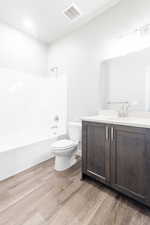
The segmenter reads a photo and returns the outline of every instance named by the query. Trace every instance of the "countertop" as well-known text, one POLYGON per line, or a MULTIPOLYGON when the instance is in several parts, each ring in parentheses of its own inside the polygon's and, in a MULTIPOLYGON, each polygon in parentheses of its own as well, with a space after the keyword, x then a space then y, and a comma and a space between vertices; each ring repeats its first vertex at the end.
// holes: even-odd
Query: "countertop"
POLYGON ((146 128, 150 128, 150 118, 143 118, 139 117, 141 118, 135 117, 123 117, 111 116, 113 117, 109 116, 97 115, 96 116, 92 116, 86 117, 81 118, 83 122, 84 121, 100 123, 111 124, 116 125, 114 124, 118 125, 122 125, 136 127, 146 128))

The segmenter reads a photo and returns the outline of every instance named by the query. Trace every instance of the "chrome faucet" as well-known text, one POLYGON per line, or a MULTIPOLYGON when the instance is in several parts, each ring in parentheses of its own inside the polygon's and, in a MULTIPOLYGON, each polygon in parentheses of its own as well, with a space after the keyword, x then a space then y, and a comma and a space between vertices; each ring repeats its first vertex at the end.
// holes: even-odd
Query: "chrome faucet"
POLYGON ((115 102, 111 101, 113 102, 110 101, 106 103, 109 105, 121 105, 121 107, 118 111, 118 116, 121 117, 127 117, 128 116, 129 106, 129 102, 127 101, 113 101, 115 102))

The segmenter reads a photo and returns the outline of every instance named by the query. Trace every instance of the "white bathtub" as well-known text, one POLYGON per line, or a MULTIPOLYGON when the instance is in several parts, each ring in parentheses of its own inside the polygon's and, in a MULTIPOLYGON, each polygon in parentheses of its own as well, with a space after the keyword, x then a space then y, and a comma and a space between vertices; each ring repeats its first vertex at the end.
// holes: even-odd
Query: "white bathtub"
POLYGON ((10 137, 0 137, 0 180, 3 180, 16 174, 33 166, 49 159, 52 157, 51 150, 51 144, 58 139, 60 135, 33 135, 29 134, 27 135, 14 135, 10 137))

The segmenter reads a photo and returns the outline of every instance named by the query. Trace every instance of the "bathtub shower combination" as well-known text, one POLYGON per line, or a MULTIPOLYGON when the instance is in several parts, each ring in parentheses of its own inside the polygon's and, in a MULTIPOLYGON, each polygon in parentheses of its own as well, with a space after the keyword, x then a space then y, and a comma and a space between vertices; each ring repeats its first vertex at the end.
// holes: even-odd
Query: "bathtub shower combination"
POLYGON ((20 172, 52 157, 51 148, 51 144, 57 140, 62 135, 66 134, 66 121, 67 99, 66 77, 63 75, 57 78, 49 75, 45 76, 37 76, 33 74, 29 74, 18 71, 15 71, 4 68, 0 68, 2 83, 0 80, 0 101, 1 105, 0 116, 0 180, 3 180, 20 172), (57 122, 57 129, 55 120, 56 116, 60 119, 57 122))

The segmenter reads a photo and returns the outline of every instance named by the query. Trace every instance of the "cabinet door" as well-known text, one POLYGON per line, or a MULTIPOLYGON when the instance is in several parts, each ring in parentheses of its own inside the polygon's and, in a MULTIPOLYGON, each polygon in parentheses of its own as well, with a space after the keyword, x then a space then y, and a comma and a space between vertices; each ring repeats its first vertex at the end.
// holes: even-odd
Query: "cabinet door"
POLYGON ((147 171, 146 169, 147 159, 146 154, 147 156, 146 133, 146 129, 142 128, 137 128, 121 126, 114 126, 114 134, 112 131, 113 138, 112 136, 111 150, 112 154, 111 155, 111 163, 112 167, 111 169, 112 173, 111 178, 112 184, 114 188, 126 194, 131 197, 133 197, 138 200, 145 202, 147 195, 147 180, 146 175, 147 171))
POLYGON ((109 137, 109 128, 103 124, 100 124, 87 122, 83 123, 83 169, 86 174, 104 183, 105 183, 109 182, 110 172, 109 173, 110 167, 110 158, 109 137))

